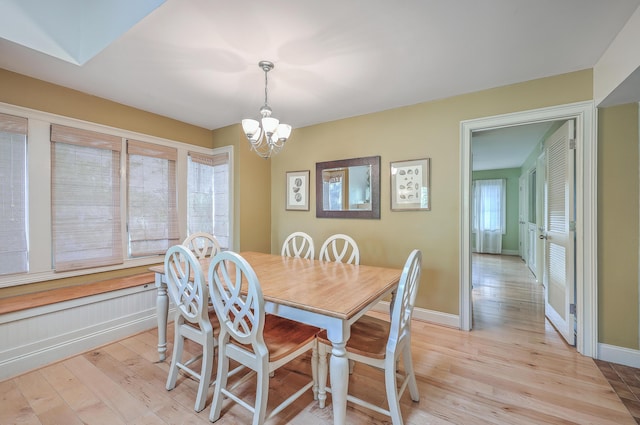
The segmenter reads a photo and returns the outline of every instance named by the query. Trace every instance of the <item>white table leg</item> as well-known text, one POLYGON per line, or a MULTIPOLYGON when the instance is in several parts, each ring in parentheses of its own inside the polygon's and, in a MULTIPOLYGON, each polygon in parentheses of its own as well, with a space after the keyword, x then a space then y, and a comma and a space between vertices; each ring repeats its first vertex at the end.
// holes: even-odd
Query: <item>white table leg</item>
POLYGON ((155 285, 157 288, 157 303, 156 307, 157 311, 158 329, 158 347, 159 359, 161 362, 165 360, 167 348, 167 332, 168 306, 169 304, 166 284, 162 282, 162 273, 155 273, 155 285))
POLYGON ((346 342, 350 336, 350 325, 342 320, 339 326, 327 326, 327 336, 332 343, 332 347, 329 365, 334 423, 336 425, 344 425, 346 422, 346 414, 348 387, 349 371, 349 361, 346 354, 346 342))
POLYGON ((325 345, 319 342, 318 347, 318 370, 317 374, 318 384, 318 399, 320 408, 324 408, 326 403, 326 388, 328 372, 327 355, 327 350, 325 345))

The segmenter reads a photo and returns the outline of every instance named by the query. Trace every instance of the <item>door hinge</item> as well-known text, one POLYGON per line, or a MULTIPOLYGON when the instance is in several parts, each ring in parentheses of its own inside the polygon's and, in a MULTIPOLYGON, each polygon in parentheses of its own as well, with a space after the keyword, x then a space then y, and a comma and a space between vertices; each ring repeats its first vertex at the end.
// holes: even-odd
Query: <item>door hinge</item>
POLYGON ((576 142, 575 138, 569 141, 569 149, 574 150, 576 149, 576 142))
POLYGON ((573 303, 569 305, 569 313, 573 315, 576 315, 576 305, 577 304, 573 303))
POLYGON ((569 224, 569 231, 571 231, 575 232, 576 230, 576 222, 574 221, 570 221, 569 224))

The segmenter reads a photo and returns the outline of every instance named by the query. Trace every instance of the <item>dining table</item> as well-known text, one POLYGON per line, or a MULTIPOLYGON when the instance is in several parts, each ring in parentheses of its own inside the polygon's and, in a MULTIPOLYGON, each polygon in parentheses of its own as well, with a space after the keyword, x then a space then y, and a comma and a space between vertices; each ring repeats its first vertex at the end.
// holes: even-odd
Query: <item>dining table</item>
MULTIPOLYGON (((398 285, 403 269, 365 265, 356 265, 247 251, 238 253, 252 266, 259 280, 265 303, 265 312, 325 329, 332 346, 329 368, 334 424, 345 424, 346 414, 349 370, 349 362, 346 356, 346 344, 350 336, 350 326, 381 300, 393 293, 398 285)), ((155 273, 155 285, 157 289, 158 347, 160 360, 165 361, 167 346, 167 325, 169 302, 163 264, 149 268, 155 273)), ((211 258, 200 260, 206 278, 211 258)))

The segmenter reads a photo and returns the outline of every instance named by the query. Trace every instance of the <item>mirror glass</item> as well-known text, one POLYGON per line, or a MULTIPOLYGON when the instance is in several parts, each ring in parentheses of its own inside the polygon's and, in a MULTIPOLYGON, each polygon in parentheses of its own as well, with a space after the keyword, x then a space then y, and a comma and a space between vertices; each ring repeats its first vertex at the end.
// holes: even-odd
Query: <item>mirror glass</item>
POLYGON ((380 156, 322 162, 316 164, 316 217, 357 218, 379 218, 379 178, 380 156))

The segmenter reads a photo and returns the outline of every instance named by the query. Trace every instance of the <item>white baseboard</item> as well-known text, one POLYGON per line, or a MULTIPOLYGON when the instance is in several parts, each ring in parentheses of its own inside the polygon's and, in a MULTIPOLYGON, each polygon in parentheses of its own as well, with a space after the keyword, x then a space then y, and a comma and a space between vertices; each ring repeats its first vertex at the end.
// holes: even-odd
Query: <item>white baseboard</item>
POLYGON ((115 341, 157 326, 156 303, 157 292, 154 285, 146 285, 107 293, 2 315, 0 321, 0 381, 115 341))
POLYGON ((640 368, 640 350, 631 349, 627 348, 609 345, 608 344, 598 343, 598 352, 597 359, 605 361, 620 364, 636 368, 640 368))
POLYGON ((517 256, 519 255, 519 251, 517 250, 502 250, 501 254, 504 255, 508 255, 517 256))
MULTIPOLYGON (((414 307, 413 318, 414 319, 427 322, 458 329, 460 328, 460 320, 458 315, 449 314, 417 307, 414 307)), ((389 313, 390 305, 389 301, 381 301, 372 308, 372 310, 380 312, 389 313)))

